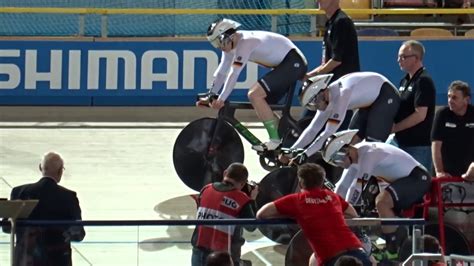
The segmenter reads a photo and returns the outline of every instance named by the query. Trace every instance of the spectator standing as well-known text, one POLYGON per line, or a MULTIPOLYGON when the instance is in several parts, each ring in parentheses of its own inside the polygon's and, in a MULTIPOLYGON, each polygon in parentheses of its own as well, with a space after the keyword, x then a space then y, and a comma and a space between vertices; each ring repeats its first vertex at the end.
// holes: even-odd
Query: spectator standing
MULTIPOLYGON (((248 169, 241 163, 232 163, 224 172, 224 176, 222 182, 211 183, 207 185, 202 189, 198 198, 198 202, 197 219, 225 219, 248 218, 254 218, 256 209, 254 200, 258 194, 258 187, 247 188, 248 169), (250 195, 248 195, 241 189, 247 189, 250 195)), ((205 265, 207 257, 214 251, 226 251, 230 253, 234 264, 241 265, 241 247, 245 241, 242 236, 243 230, 241 226, 227 225, 198 225, 194 231, 191 242, 193 246, 192 257, 192 266, 201 266, 205 265)), ((246 229, 252 231, 257 227, 253 225, 247 225, 246 229)))
MULTIPOLYGON (((37 199, 38 203, 29 216, 28 220, 81 220, 81 210, 77 196, 75 192, 58 185, 61 180, 64 170, 64 162, 60 154, 53 152, 48 152, 44 156, 39 166, 39 168, 43 176, 38 182, 14 187, 11 192, 11 200, 22 200, 37 199)), ((51 226, 43 227, 29 226, 27 227, 18 227, 16 232, 17 236, 17 240, 14 259, 16 265, 58 265, 65 266, 72 265, 70 241, 82 241, 85 236, 85 232, 83 226, 51 226)), ((7 232, 10 228, 5 228, 7 232)))
POLYGON ((432 141, 432 146, 433 160, 437 177, 450 176, 460 176, 466 172, 471 162, 474 162, 474 107, 471 103, 471 91, 469 85, 462 81, 453 81, 448 88, 448 106, 444 107, 437 111, 431 135, 432 141))
POLYGON ((425 53, 424 46, 419 42, 414 40, 410 40, 403 43, 400 48, 398 54, 398 62, 401 69, 406 73, 405 77, 401 80, 399 89, 401 101, 399 110, 395 118, 395 123, 392 130, 395 135, 395 139, 399 147, 411 155, 429 171, 432 169, 430 133, 432 126, 435 109, 435 98, 436 92, 434 82, 423 65, 423 60, 425 53))
POLYGON ((318 265, 334 265, 338 258, 344 255, 348 255, 353 256, 362 261, 363 265, 371 265, 369 258, 363 249, 360 241, 347 225, 344 218, 344 215, 349 218, 358 217, 355 209, 343 199, 333 192, 323 187, 325 176, 325 170, 320 166, 313 163, 307 163, 299 166, 297 174, 299 186, 302 190, 300 192, 287 195, 280 198, 261 207, 257 213, 257 218, 260 219, 286 217, 295 219, 300 226, 314 252, 311 259, 313 260, 316 252, 318 261, 318 265))
MULTIPOLYGON (((333 74, 332 81, 336 80, 347 74, 360 71, 359 55, 357 33, 353 21, 340 7, 340 0, 318 0, 319 8, 325 12, 327 19, 322 46, 322 59, 320 65, 306 74, 307 78, 322 74, 333 74)), ((352 114, 352 110, 347 110, 346 118, 340 130, 347 129, 352 114)), ((311 117, 316 113, 313 111, 305 111, 304 117, 311 117)))

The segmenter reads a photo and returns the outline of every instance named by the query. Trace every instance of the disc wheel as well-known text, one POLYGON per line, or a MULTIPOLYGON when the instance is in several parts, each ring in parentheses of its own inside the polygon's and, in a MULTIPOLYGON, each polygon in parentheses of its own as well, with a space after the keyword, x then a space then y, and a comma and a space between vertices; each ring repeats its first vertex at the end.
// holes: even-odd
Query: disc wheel
POLYGON ((312 253, 313 253, 312 249, 310 245, 302 231, 300 229, 294 236, 291 240, 288 246, 285 256, 285 266, 307 266, 312 253))
MULTIPOLYGON (((445 237, 446 247, 445 254, 447 255, 452 254, 467 255, 471 254, 470 246, 468 241, 465 236, 459 229, 452 225, 445 223, 444 228, 445 226, 445 237)), ((439 239, 439 225, 436 221, 436 223, 432 223, 425 226, 425 234, 429 234, 434 236, 439 239)))
MULTIPOLYGON (((271 202, 283 196, 299 191, 298 183, 296 174, 298 173, 295 167, 285 167, 284 168, 280 168, 271 172, 264 177, 259 184, 259 193, 256 199, 257 208, 260 208, 267 203, 271 202)), ((264 235, 275 242, 283 244, 288 244, 293 236, 297 233, 300 228, 295 224, 290 224, 286 225, 259 225, 259 229, 262 233, 264 235)))
MULTIPOLYGON (((446 246, 445 255, 455 254, 462 255, 469 255, 470 253, 469 243, 463 234, 455 227, 449 224, 445 224, 445 228, 446 246)), ((412 238, 410 235, 403 243, 400 248, 399 255, 400 261, 404 261, 413 253, 412 248, 412 238)), ((431 235, 435 237, 439 240, 439 223, 432 223, 425 226, 425 235, 427 234, 431 235)), ((429 251, 423 250, 426 252, 431 252, 429 251)))
POLYGON ((242 142, 239 136, 232 126, 223 121, 218 123, 218 120, 213 118, 204 118, 194 121, 187 125, 179 134, 175 142, 173 150, 173 162, 175 170, 182 182, 195 191, 199 191, 207 184, 212 182, 221 181, 223 172, 231 163, 244 161, 244 151, 242 142))

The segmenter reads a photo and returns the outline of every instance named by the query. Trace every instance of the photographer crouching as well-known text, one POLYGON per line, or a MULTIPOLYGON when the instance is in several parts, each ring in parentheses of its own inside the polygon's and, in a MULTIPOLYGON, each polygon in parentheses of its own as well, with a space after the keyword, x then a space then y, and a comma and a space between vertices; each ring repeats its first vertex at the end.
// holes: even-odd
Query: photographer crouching
MULTIPOLYGON (((255 202, 258 192, 258 185, 248 183, 248 170, 242 163, 232 163, 224 172, 222 182, 217 182, 206 185, 201 191, 198 200, 197 219, 225 219, 248 218, 255 218, 256 208, 255 202)), ((243 235, 243 228, 240 226, 226 225, 200 225, 195 228, 191 241, 193 246, 192 257, 192 266, 205 266, 207 257, 212 251, 226 251, 231 254, 234 265, 251 265, 251 261, 244 261, 240 259, 241 253, 241 247, 245 242, 243 235)), ((257 225, 245 225, 244 228, 249 231, 254 231, 257 225)))

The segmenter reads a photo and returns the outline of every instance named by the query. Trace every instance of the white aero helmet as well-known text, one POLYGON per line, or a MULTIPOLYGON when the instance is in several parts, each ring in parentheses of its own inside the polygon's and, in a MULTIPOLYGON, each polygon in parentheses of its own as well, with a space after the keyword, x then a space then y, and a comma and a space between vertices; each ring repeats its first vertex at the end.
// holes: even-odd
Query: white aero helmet
POLYGON ((235 21, 228 19, 223 18, 213 22, 209 27, 207 31, 207 38, 210 43, 216 48, 220 47, 223 40, 227 37, 231 35, 232 34, 230 34, 226 36, 226 32, 230 30, 236 30, 239 26, 240 28, 241 24, 235 21))
POLYGON ((337 166, 341 166, 336 163, 340 163, 346 155, 345 151, 340 151, 344 146, 350 144, 354 136, 357 134, 358 130, 346 130, 337 132, 327 139, 324 147, 322 152, 322 156, 324 160, 328 163, 337 166))
POLYGON ((315 99, 317 94, 322 90, 326 89, 334 74, 325 74, 323 75, 318 75, 314 77, 309 78, 304 84, 300 96, 300 101, 303 107, 316 112, 315 99))

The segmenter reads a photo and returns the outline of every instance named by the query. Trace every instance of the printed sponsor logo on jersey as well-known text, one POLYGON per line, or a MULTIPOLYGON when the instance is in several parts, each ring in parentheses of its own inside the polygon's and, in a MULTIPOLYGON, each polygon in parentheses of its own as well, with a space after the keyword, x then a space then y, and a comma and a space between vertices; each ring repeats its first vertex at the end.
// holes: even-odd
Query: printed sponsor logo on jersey
POLYGON ((446 122, 445 125, 445 127, 452 128, 456 128, 457 127, 455 123, 446 122))
POLYGON ((233 199, 228 197, 223 197, 221 204, 222 205, 232 209, 237 209, 239 208, 239 204, 233 199))
POLYGON ((388 99, 387 103, 390 104, 394 103, 393 102, 393 99, 391 98, 389 99, 388 99))
POLYGON ((224 216, 225 214, 216 210, 211 209, 202 207, 199 207, 197 211, 197 219, 222 219, 226 218, 224 216))
POLYGON ((355 190, 352 195, 353 196, 349 199, 349 203, 354 204, 356 204, 360 196, 360 192, 356 190, 355 190))
POLYGON ((305 199, 305 203, 310 204, 325 204, 332 201, 333 200, 331 196, 329 195, 327 195, 323 198, 318 198, 306 197, 305 199))
MULTIPOLYGON (((206 219, 210 220, 227 219, 235 219, 236 217, 226 214, 217 210, 212 209, 203 207, 199 207, 197 211, 197 219, 201 220, 206 219)), ((222 232, 228 234, 232 234, 233 233, 235 229, 235 225, 203 225, 204 227, 208 227, 222 232)))
POLYGON ((295 63, 294 66, 295 68, 299 68, 300 66, 300 64, 299 63, 295 63))

